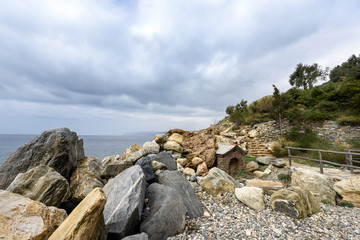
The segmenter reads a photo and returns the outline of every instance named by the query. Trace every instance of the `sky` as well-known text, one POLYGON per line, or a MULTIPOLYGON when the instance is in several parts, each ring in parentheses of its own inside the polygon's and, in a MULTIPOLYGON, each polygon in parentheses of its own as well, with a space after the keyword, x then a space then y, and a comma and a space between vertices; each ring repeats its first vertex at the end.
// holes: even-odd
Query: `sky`
POLYGON ((244 99, 249 103, 273 92, 273 83, 282 91, 289 89, 289 77, 298 63, 311 64, 316 62, 322 66, 332 68, 345 61, 353 54, 360 55, 360 0, 275 0, 192 0, 61 0, 0 0, 0 134, 38 134, 48 129, 67 127, 79 134, 112 135, 146 131, 166 131, 173 128, 179 128, 191 131, 205 128, 226 116, 225 110, 227 106, 234 105, 244 99))

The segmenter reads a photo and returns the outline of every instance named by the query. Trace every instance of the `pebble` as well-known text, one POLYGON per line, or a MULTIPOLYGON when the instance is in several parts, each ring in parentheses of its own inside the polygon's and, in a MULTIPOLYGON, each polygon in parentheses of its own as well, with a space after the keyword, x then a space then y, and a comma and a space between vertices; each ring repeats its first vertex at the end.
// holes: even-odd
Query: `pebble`
POLYGON ((303 219, 295 219, 278 212, 273 211, 270 206, 270 196, 265 195, 264 199, 266 206, 265 210, 257 211, 251 209, 238 201, 233 193, 228 193, 214 197, 203 191, 198 187, 196 191, 203 204, 206 216, 200 218, 187 220, 186 227, 184 232, 176 236, 168 238, 168 240, 180 240, 191 239, 195 240, 216 239, 314 239, 336 239, 353 240, 360 239, 360 209, 320 204, 321 210, 320 212, 303 219))

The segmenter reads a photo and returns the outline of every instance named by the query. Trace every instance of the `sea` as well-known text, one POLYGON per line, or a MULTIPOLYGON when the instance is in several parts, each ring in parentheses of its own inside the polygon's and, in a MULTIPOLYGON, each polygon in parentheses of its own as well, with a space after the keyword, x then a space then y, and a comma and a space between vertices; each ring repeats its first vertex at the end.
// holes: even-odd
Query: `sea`
MULTIPOLYGON (((84 145, 85 156, 91 156, 95 157, 101 161, 104 157, 112 155, 121 154, 121 156, 128 147, 132 144, 137 144, 141 146, 146 142, 154 140, 154 135, 147 135, 142 136, 138 135, 134 136, 114 136, 86 135, 78 136, 83 139, 84 145)), ((24 144, 25 144, 37 136, 35 135, 6 134, 0 134, 0 165, 4 162, 8 155, 24 144)))

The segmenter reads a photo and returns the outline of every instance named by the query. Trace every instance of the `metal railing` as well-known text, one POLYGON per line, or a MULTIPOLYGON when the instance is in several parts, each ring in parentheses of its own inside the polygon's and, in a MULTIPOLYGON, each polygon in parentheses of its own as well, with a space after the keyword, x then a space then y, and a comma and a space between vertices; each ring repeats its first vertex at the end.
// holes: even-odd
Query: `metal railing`
POLYGON ((323 173, 323 163, 324 163, 341 167, 345 167, 349 169, 350 173, 354 173, 353 169, 360 169, 360 167, 356 166, 354 166, 354 162, 360 164, 359 158, 353 158, 353 156, 359 156, 360 158, 360 149, 346 149, 345 152, 331 151, 327 150, 313 149, 298 148, 292 147, 284 147, 287 149, 288 153, 289 162, 289 166, 291 166, 292 160, 291 158, 295 158, 313 161, 319 163, 320 169, 320 173, 324 174, 323 173), (340 154, 345 155, 346 164, 341 164, 333 162, 328 161, 323 159, 322 153, 329 153, 340 154), (291 155, 291 150, 312 151, 318 152, 319 159, 315 159, 301 156, 291 155))

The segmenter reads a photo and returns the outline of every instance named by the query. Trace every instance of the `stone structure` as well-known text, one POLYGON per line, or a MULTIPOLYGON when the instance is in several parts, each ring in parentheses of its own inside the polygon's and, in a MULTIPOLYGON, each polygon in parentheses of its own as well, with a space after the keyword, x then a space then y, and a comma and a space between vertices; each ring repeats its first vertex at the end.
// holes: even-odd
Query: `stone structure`
POLYGON ((247 153, 246 151, 241 148, 237 145, 233 145, 225 143, 218 143, 218 149, 216 152, 217 159, 216 160, 216 166, 226 172, 230 175, 234 177, 240 171, 245 167, 245 163, 244 158, 247 153))

